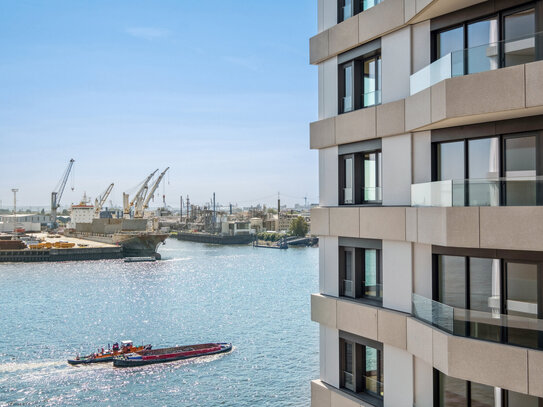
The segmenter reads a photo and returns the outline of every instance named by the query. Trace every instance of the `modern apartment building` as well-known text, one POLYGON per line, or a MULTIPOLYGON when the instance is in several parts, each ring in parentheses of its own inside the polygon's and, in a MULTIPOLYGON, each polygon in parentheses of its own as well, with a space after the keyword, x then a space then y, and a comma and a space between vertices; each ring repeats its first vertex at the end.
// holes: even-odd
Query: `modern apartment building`
POLYGON ((310 62, 318 66, 319 120, 310 124, 310 146, 319 152, 320 204, 312 212, 312 232, 320 236, 320 293, 311 296, 311 316, 320 326, 320 377, 311 383, 313 407, 366 406, 446 407, 451 406, 492 407, 543 406, 543 152, 543 0, 318 0, 318 34, 310 39, 310 62))

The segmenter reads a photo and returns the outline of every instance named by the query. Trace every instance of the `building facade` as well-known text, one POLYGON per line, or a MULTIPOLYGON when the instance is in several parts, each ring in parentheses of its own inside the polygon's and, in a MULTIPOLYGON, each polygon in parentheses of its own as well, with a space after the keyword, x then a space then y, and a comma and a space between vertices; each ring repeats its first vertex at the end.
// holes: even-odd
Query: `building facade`
POLYGON ((543 0, 318 0, 318 34, 310 39, 310 62, 318 67, 318 120, 310 124, 310 147, 319 151, 319 207, 312 209, 312 233, 319 236, 319 292, 311 297, 311 317, 320 328, 320 377, 311 383, 312 407, 366 406, 433 407, 465 406, 480 407, 543 406, 543 134, 543 0))

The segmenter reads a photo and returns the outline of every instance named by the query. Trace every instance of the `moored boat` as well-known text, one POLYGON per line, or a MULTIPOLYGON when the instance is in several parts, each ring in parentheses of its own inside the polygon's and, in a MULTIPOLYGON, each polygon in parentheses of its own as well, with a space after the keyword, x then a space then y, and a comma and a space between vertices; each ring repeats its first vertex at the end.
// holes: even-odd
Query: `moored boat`
POLYGON ((103 349, 99 350, 95 353, 80 357, 79 355, 74 359, 69 359, 68 363, 72 365, 95 363, 109 362, 113 361, 114 357, 125 354, 137 354, 146 350, 151 350, 151 345, 137 346, 133 346, 133 342, 129 340, 121 341, 120 347, 118 343, 114 343, 112 349, 103 349))
POLYGON ((158 363, 162 363, 216 354, 228 352, 232 350, 232 343, 209 343, 202 344, 165 348, 145 351, 140 353, 129 353, 117 356, 113 360, 114 367, 132 367, 158 363))

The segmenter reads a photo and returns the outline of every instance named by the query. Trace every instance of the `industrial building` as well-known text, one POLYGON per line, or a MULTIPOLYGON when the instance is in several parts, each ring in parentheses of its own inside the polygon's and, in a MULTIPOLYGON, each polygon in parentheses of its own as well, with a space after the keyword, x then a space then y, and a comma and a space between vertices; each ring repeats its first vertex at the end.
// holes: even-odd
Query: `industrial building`
POLYGON ((543 407, 543 149, 543 0, 318 0, 318 33, 310 39, 310 62, 318 67, 318 120, 310 124, 310 147, 319 151, 319 207, 312 209, 312 233, 319 236, 319 293, 311 296, 311 317, 320 327, 320 376, 311 383, 312 407, 366 406, 417 407, 477 406, 482 407, 543 407))

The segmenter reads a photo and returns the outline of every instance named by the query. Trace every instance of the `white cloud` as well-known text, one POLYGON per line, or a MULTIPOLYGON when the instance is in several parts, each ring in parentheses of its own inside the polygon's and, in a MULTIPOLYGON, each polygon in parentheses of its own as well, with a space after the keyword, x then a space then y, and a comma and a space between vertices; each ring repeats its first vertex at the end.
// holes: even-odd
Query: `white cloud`
POLYGON ((143 39, 147 40, 151 40, 160 38, 164 38, 170 36, 171 32, 168 30, 158 28, 150 27, 132 27, 125 30, 128 34, 134 37, 143 39))

